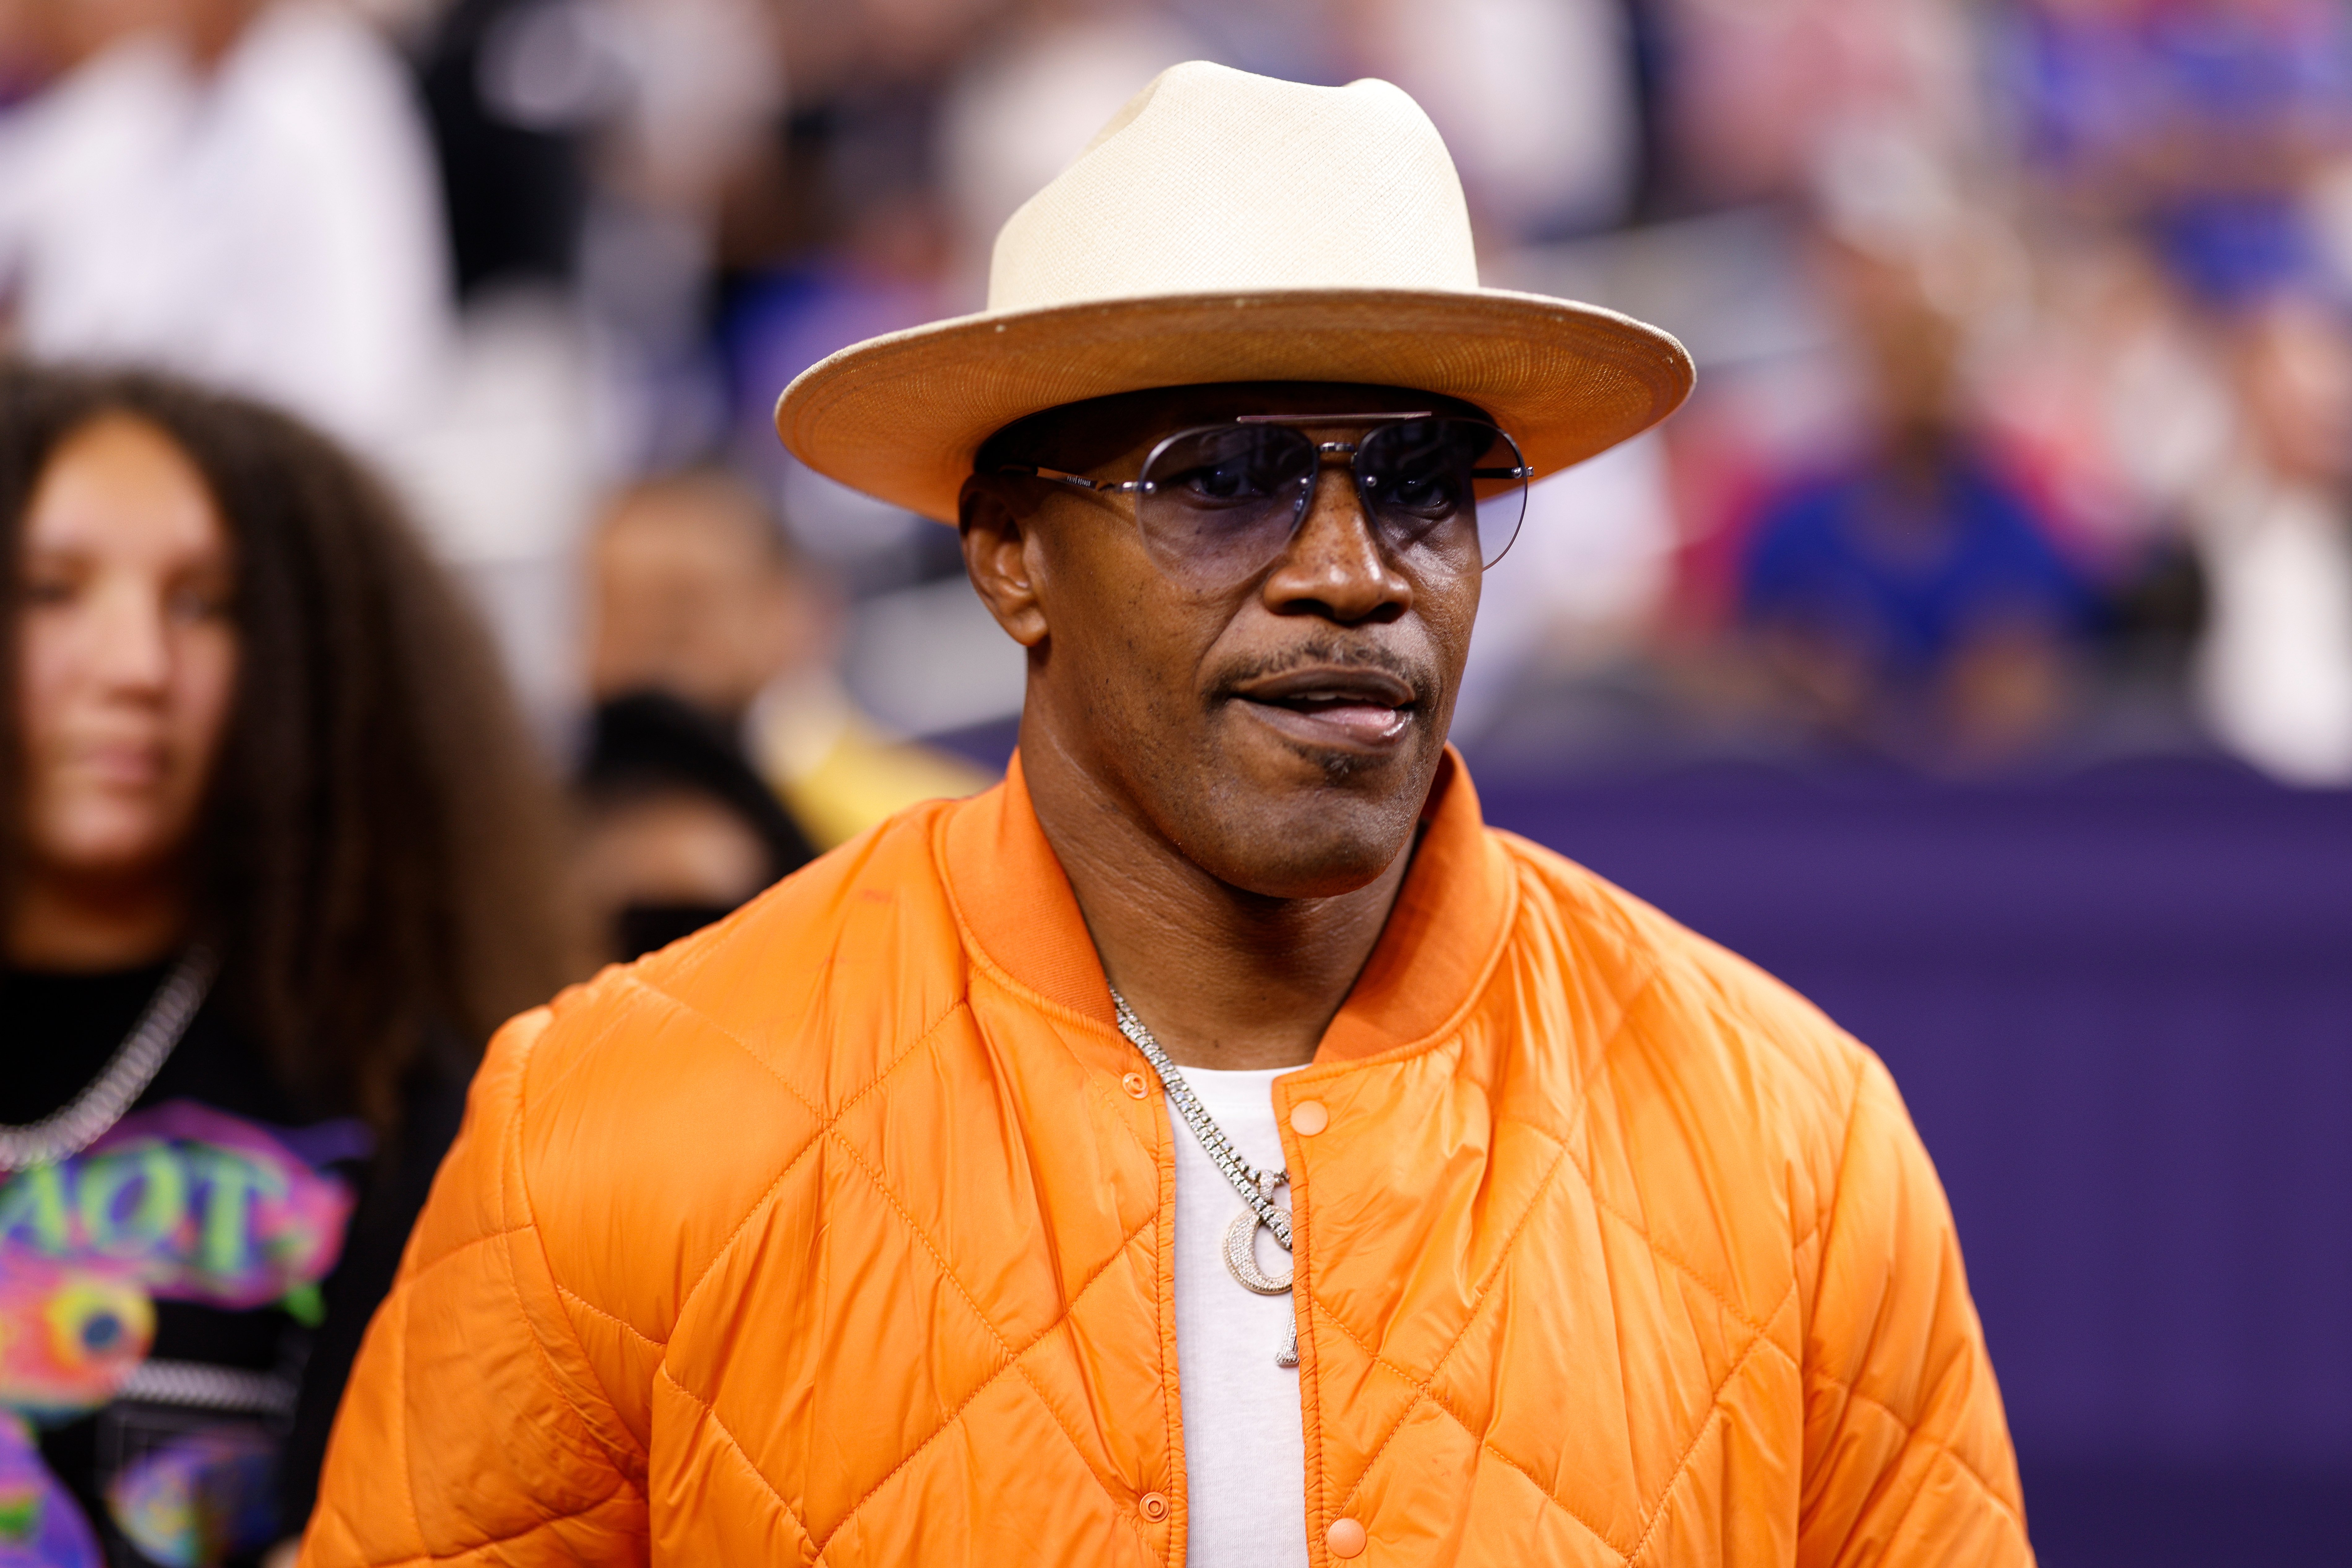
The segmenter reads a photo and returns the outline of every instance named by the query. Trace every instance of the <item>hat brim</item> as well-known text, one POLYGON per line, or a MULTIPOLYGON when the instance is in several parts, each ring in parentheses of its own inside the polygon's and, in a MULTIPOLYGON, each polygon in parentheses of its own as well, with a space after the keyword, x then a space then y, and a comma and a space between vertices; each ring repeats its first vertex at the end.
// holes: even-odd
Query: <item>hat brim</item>
POLYGON ((1129 391, 1224 382, 1313 381, 1396 386, 1456 397, 1482 408, 1512 436, 1538 478, 1579 462, 1660 422, 1685 399, 1696 379, 1691 357, 1672 335, 1618 313, 1579 302, 1503 290, 1448 291, 1353 289, 1125 299, 962 317, 880 337, 839 352, 796 376, 779 399, 775 424, 787 449, 812 468, 856 489, 940 521, 955 521, 961 489, 985 438, 1016 419, 1055 406, 1129 391))

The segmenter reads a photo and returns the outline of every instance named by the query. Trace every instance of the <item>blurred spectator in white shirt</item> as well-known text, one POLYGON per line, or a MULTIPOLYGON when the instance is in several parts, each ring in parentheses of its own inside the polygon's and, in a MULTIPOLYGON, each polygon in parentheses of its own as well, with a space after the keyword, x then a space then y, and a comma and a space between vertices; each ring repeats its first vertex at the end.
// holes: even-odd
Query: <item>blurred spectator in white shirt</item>
POLYGON ((988 260, 998 231, 1014 211, 1084 152, 1101 127, 1160 71, 1190 58, 1213 58, 1211 50, 1171 18, 1132 5, 1042 5, 1003 30, 967 63, 950 88, 940 113, 939 153, 945 190, 960 231, 955 288, 962 309, 979 309, 985 294, 988 260))
POLYGON ((2208 722, 2223 744, 2282 780, 2313 785, 2352 784, 2352 336, 2336 309, 2284 295, 2249 317, 2239 329, 2240 405, 2245 428, 2238 462, 2201 505, 2200 547, 2210 583, 2211 619, 2198 658, 2198 693, 2208 722))
POLYGON ((310 0, 257 7, 247 0, 152 0, 122 11, 139 25, 94 45, 45 89, 0 118, 0 293, 7 298, 14 345, 35 355, 144 363, 214 380, 287 405, 379 457, 398 448, 428 405, 450 322, 447 264, 432 159, 402 64, 365 23, 341 7, 310 0))
POLYGON ((1501 243, 1549 238, 1609 227, 1626 216, 1639 174, 1641 133, 1633 37, 1624 0, 1451 0, 1442 6, 1421 0, 1349 0, 1340 9, 1363 73, 1391 80, 1413 96, 1439 128, 1455 162, 1483 238, 1501 243))

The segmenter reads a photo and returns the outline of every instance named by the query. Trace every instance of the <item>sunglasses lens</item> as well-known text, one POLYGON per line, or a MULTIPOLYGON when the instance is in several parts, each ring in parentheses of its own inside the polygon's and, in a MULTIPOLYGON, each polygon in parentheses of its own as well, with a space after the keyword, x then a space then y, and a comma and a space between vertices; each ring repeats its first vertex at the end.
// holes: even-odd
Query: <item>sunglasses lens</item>
POLYGON ((1181 432, 1157 447, 1146 464, 1137 507, 1148 547, 1164 570, 1198 587, 1223 587, 1253 575, 1278 554, 1292 533, 1315 477, 1318 458, 1311 440, 1296 429, 1277 426, 1234 425, 1181 432))
POLYGON ((1493 426, 1472 419, 1433 418, 1378 426, 1363 439, 1357 465, 1363 499, 1390 549, 1402 553, 1423 553, 1457 571, 1495 563, 1514 541, 1524 511, 1526 486, 1520 456, 1508 437, 1493 426))

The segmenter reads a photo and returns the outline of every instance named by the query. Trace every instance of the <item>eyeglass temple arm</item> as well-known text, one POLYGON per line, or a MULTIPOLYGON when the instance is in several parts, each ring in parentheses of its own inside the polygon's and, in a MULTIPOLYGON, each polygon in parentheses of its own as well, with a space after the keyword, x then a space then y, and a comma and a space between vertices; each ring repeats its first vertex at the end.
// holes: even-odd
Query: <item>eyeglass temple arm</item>
POLYGON ((1141 489, 1143 486, 1139 480, 1116 482, 1093 480, 1078 475, 1033 465, 1009 464, 1001 466, 994 471, 999 475, 1034 477, 1098 493, 1126 493, 1141 489))

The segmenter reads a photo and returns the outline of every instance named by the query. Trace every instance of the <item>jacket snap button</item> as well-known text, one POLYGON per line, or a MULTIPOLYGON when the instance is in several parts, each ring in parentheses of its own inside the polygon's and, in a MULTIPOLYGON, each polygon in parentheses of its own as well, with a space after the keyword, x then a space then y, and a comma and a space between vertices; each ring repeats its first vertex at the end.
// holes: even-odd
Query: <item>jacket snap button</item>
POLYGON ((1333 1521, 1327 1531, 1327 1546, 1335 1556, 1344 1559, 1351 1559, 1360 1554, 1367 1546, 1367 1533, 1363 1525, 1353 1518, 1342 1518, 1333 1521))
POLYGON ((1139 1500, 1139 1510, 1143 1518, 1153 1523, 1163 1521, 1168 1516, 1170 1510, 1169 1500, 1157 1490, 1143 1495, 1139 1500))
POLYGON ((1123 1076, 1120 1081, 1126 1092, 1133 1099, 1140 1100, 1147 1097, 1148 1090, 1145 1079, 1139 1072, 1129 1071, 1123 1076))
POLYGON ((1323 1102, 1309 1100, 1294 1105, 1289 1117, 1290 1124, 1294 1131, 1303 1136, 1313 1136, 1324 1131, 1328 1124, 1328 1112, 1323 1102))

